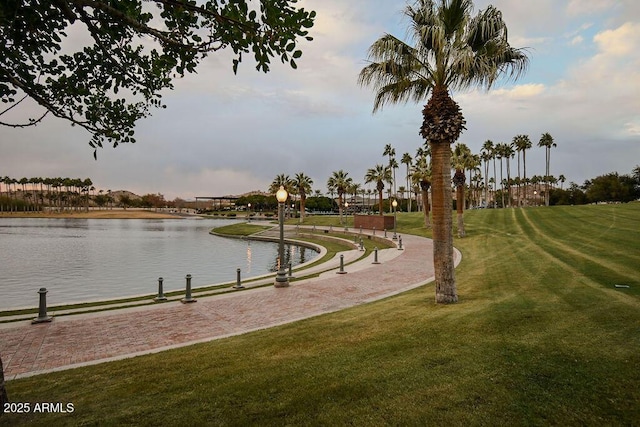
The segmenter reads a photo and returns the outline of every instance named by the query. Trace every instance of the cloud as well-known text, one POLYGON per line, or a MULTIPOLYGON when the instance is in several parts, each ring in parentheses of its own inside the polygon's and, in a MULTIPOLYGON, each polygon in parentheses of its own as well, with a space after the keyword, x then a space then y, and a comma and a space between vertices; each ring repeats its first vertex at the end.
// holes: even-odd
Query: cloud
POLYGON ((608 10, 615 6, 617 2, 613 0, 570 0, 567 5, 566 10, 570 16, 595 14, 596 13, 608 10))
POLYGON ((628 22, 615 29, 603 31, 594 37, 594 41, 598 46, 600 50, 600 55, 614 57, 625 57, 631 54, 635 55, 640 44, 640 24, 628 22))
POLYGON ((505 88, 496 90, 492 93, 495 95, 517 100, 535 97, 539 95, 544 92, 545 88, 544 84, 526 84, 522 85, 517 85, 509 89, 505 88))
POLYGON ((578 35, 578 36, 573 37, 569 43, 569 45, 573 46, 578 45, 583 43, 584 39, 582 36, 578 35))

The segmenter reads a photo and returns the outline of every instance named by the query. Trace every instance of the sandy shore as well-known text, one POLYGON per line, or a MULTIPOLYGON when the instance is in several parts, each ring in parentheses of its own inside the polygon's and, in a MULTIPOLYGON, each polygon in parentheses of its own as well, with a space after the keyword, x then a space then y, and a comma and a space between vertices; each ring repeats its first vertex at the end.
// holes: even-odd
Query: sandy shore
POLYGON ((0 218, 87 218, 110 219, 161 219, 178 218, 182 217, 181 215, 150 211, 148 210, 114 209, 112 210, 91 210, 88 212, 74 212, 70 211, 64 212, 16 212, 12 213, 4 212, 0 212, 0 218))

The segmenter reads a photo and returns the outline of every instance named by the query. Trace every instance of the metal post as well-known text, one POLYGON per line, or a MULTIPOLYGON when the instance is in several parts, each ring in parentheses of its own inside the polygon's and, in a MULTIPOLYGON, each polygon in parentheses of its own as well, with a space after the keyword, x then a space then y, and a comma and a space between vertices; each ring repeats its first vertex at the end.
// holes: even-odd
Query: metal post
POLYGON ((376 227, 373 227, 373 234, 375 237, 376 233, 376 227))
POLYGON ((182 304, 183 303, 192 303, 197 301, 198 300, 192 298, 191 291, 191 282, 192 276, 188 273, 185 278, 186 278, 186 293, 185 298, 181 299, 182 304))
POLYGON ((164 301, 168 299, 164 296, 163 289, 163 279, 164 278, 160 277, 158 279, 158 295, 155 299, 154 297, 154 301, 164 301))
POLYGON ((402 238, 399 234, 398 238, 399 240, 399 245, 398 250, 404 250, 402 244, 402 238))
POLYGON ((47 292, 48 292, 46 288, 41 288, 38 292, 39 296, 39 313, 38 318, 32 320, 32 324, 42 323, 47 322, 52 322, 52 317, 47 315, 46 296, 47 292))
POLYGON ((364 251, 365 250, 364 247, 363 240, 364 239, 360 238, 359 243, 359 249, 360 251, 364 251))
POLYGON ((284 203, 279 202, 279 261, 278 270, 274 285, 276 287, 288 287, 289 283, 285 273, 284 260, 284 203))
POLYGON ((293 263, 289 262, 288 267, 288 279, 291 279, 295 277, 292 274, 292 264, 293 263))
POLYGON ((244 287, 241 283, 241 269, 239 268, 237 268, 237 276, 236 285, 233 287, 236 289, 243 289, 244 287))
POLYGON ((339 274, 345 274, 348 272, 344 271, 344 255, 340 255, 340 270, 336 273, 339 274))
POLYGON ((372 264, 380 264, 380 262, 378 260, 378 248, 376 247, 374 247, 374 262, 373 260, 372 264))
POLYGON ((385 227, 384 232, 384 237, 387 238, 387 231, 385 227))

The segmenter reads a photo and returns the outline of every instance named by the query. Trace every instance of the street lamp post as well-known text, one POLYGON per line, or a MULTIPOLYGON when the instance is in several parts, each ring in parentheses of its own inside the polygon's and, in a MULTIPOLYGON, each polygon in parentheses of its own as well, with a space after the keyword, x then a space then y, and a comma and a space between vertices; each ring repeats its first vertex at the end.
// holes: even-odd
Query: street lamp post
POLYGON ((345 201, 344 205, 345 209, 345 232, 348 228, 348 211, 349 203, 345 201))
POLYGON ((274 286, 277 287, 288 287, 289 283, 284 266, 284 204, 287 199, 288 194, 284 187, 280 185, 280 189, 276 193, 276 198, 278 202, 279 230, 279 253, 278 270, 274 286))
POLYGON ((251 217, 251 203, 248 203, 247 207, 248 211, 247 216, 248 216, 248 220, 250 223, 251 217))
POLYGON ((392 203, 393 208, 394 212, 394 231, 393 235, 392 240, 397 240, 396 228, 397 218, 397 206, 398 204, 396 199, 394 199, 392 203))

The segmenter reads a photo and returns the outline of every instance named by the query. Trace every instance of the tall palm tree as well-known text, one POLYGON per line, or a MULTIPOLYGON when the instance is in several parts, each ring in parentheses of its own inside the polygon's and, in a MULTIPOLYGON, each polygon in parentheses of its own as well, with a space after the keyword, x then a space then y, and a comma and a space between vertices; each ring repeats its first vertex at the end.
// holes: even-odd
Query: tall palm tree
MULTIPOLYGON (((401 163, 405 164, 406 166, 406 188, 410 190, 410 171, 412 164, 413 159, 409 153, 404 153, 401 159, 401 163)), ((409 190, 408 205, 408 212, 412 211, 411 201, 412 201, 411 193, 409 190)))
POLYGON ((331 177, 328 179, 327 186, 331 191, 335 191, 338 195, 338 204, 340 223, 343 224, 343 196, 348 189, 352 183, 352 178, 348 177, 348 173, 342 170, 333 172, 331 177))
POLYGON ((420 157, 416 159, 416 163, 412 175, 412 181, 420 187, 424 217, 424 223, 427 228, 431 227, 431 223, 429 218, 430 208, 428 193, 431 186, 431 171, 426 157, 420 157))
POLYGON ((313 180, 302 172, 296 174, 293 180, 293 185, 297 190, 297 192, 300 198, 300 220, 304 222, 305 212, 305 207, 307 195, 309 192, 310 194, 312 190, 313 180))
MULTIPOLYGON (((513 138, 513 143, 518 153, 518 175, 520 178, 520 162, 519 160, 520 156, 520 152, 522 153, 523 169, 523 177, 521 181, 525 183, 524 196, 524 205, 526 205, 527 195, 527 185, 526 162, 526 151, 532 147, 532 143, 530 140, 528 135, 518 135, 513 138)), ((518 188, 518 204, 521 205, 520 200, 520 188, 518 188)))
MULTIPOLYGON (((540 147, 545 147, 545 157, 546 165, 545 174, 545 178, 550 176, 550 158, 551 148, 557 146, 552 136, 548 132, 541 135, 538 145, 540 147)), ((549 186, 548 182, 545 182, 545 206, 549 206, 549 186)))
MULTIPOLYGON (((484 182, 485 186, 484 190, 485 194, 484 198, 486 207, 489 203, 489 183, 488 179, 489 171, 489 161, 494 158, 494 167, 495 165, 494 150, 494 146, 492 140, 486 140, 483 145, 481 151, 481 157, 484 162, 484 182)), ((495 182, 495 175, 494 180, 495 182)))
POLYGON ((455 145, 452 156, 452 165, 455 170, 455 173, 453 179, 453 183, 456 188, 456 201, 457 221, 458 237, 464 237, 466 235, 463 216, 465 200, 464 192, 465 182, 465 176, 464 172, 470 162, 469 158, 472 154, 470 149, 464 143, 459 143, 455 145))
POLYGON ((365 183, 369 183, 376 182, 376 190, 378 191, 379 201, 379 215, 383 215, 383 198, 384 182, 389 182, 391 179, 391 170, 388 166, 384 166, 379 164, 372 168, 368 169, 365 178, 365 183))
POLYGON ((507 41, 507 29, 500 11, 490 5, 473 17, 473 0, 419 0, 405 8, 404 13, 409 20, 409 32, 413 46, 387 33, 369 47, 368 56, 372 62, 361 71, 358 82, 363 85, 372 85, 375 91, 374 112, 388 103, 429 100, 423 110, 423 123, 420 133, 431 146, 432 158, 432 176, 434 261, 437 303, 450 303, 458 300, 453 262, 452 201, 450 188, 451 172, 451 146, 465 128, 465 121, 458 105, 449 95, 449 89, 465 89, 476 86, 490 88, 497 78, 506 74, 515 79, 527 68, 528 59, 522 50, 512 48, 507 41))
POLYGON ((278 174, 274 179, 270 185, 268 191, 271 194, 275 195, 281 186, 287 191, 287 198, 285 201, 285 206, 289 206, 289 202, 291 199, 295 189, 294 183, 292 179, 288 175, 284 174, 278 174))
POLYGON ((511 185, 512 183, 510 169, 510 159, 515 156, 515 152, 514 148, 512 144, 506 144, 505 142, 503 149, 503 155, 506 160, 506 166, 507 176, 506 181, 507 185, 508 205, 510 208, 512 205, 512 200, 511 185))

